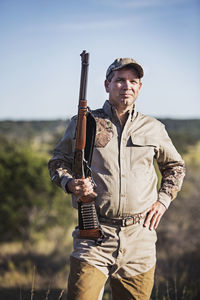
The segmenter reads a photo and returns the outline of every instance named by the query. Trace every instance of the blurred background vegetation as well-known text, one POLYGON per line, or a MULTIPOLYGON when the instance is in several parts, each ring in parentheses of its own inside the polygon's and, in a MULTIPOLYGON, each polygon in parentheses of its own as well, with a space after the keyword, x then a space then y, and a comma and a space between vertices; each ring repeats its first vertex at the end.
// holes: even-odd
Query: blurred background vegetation
MULTIPOLYGON (((71 199, 63 191, 52 184, 48 173, 47 164, 55 145, 64 133, 68 121, 59 120, 55 121, 0 121, 0 217, 1 221, 0 230, 0 299, 4 300, 24 299, 66 299, 66 287, 69 268, 69 255, 72 249, 72 242, 71 233, 77 222, 76 212, 71 206, 71 199)), ((152 295, 152 299, 159 300, 200 299, 200 254, 199 250, 200 240, 199 232, 200 224, 199 218, 200 206, 200 120, 182 120, 162 119, 175 145, 185 160, 187 171, 182 190, 163 218, 158 230, 157 254, 158 258, 154 289, 152 295)), ((104 294, 104 299, 110 300, 109 284, 104 294)))

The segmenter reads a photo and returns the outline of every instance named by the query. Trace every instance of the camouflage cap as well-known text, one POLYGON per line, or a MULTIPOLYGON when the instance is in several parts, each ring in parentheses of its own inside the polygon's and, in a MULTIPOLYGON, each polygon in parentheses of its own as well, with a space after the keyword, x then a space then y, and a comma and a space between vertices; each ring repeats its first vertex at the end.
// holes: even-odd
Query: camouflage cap
POLYGON ((131 58, 117 58, 109 67, 107 70, 106 74, 106 78, 108 78, 109 74, 113 71, 120 69, 126 66, 131 65, 137 70, 140 79, 141 78, 142 78, 144 74, 143 68, 133 59, 131 58))

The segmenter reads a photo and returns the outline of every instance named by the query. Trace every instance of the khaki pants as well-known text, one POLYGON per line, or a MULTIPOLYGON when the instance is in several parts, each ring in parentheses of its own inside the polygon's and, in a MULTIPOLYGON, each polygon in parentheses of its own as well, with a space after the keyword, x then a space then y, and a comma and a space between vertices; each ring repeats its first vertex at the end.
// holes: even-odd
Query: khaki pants
POLYGON ((87 239, 80 239, 79 234, 79 230, 75 229, 73 233, 74 243, 74 250, 71 255, 71 260, 68 290, 68 300, 97 300, 101 299, 99 295, 107 279, 110 278, 110 283, 112 291, 113 300, 121 299, 126 300, 130 299, 145 300, 149 299, 153 285, 154 267, 156 263, 156 253, 155 244, 157 239, 156 232, 143 227, 143 223, 125 227, 102 225, 104 233, 104 238, 101 245, 96 245, 95 241, 87 239))
MULTIPOLYGON (((86 262, 73 257, 71 257, 70 262, 70 273, 68 283, 68 289, 67 300, 96 300, 101 299, 100 295, 103 287, 108 277, 95 267, 86 262)), ((110 277, 110 284, 112 292, 112 299, 115 300, 122 300, 120 299, 129 300, 149 300, 153 286, 154 278, 154 274, 155 266, 146 272, 129 278, 120 278, 110 277)))

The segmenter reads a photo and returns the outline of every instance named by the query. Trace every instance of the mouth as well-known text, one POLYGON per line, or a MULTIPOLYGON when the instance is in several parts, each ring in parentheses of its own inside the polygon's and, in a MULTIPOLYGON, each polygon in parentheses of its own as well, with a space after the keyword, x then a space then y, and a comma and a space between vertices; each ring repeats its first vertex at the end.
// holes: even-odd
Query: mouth
POLYGON ((134 95, 130 94, 124 93, 120 95, 123 97, 132 97, 134 95))

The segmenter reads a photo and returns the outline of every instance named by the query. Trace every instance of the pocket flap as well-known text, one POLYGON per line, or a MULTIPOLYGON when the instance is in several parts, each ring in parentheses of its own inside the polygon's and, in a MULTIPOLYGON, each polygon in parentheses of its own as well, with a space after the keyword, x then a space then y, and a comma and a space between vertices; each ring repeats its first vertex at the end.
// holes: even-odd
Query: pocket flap
POLYGON ((133 145, 139 146, 143 147, 141 146, 149 146, 156 147, 158 145, 158 141, 156 141, 155 137, 152 136, 138 135, 131 134, 131 140, 133 145))

